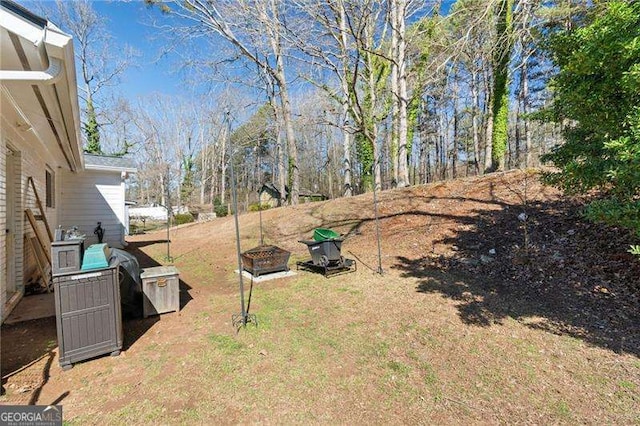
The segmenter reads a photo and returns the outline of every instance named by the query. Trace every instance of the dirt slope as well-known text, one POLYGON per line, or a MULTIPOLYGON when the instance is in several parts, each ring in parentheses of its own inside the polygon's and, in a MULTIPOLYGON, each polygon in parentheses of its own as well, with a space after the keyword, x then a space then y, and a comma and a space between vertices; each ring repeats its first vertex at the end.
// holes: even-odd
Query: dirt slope
MULTIPOLYGON (((640 241, 627 230, 588 223, 580 217, 581 200, 563 198, 558 191, 540 184, 537 173, 513 172, 383 192, 379 201, 379 225, 381 236, 382 267, 386 271, 400 271, 404 277, 416 276, 427 270, 469 276, 483 277, 482 284, 473 288, 424 288, 468 303, 460 314, 467 323, 488 324, 508 316, 516 318, 543 316, 548 320, 539 326, 556 333, 567 333, 616 350, 640 355, 640 261, 627 252, 629 245, 640 241), (473 300, 478 296, 482 296, 482 303, 473 300)), ((270 211, 263 216, 263 226, 270 241, 305 254, 296 240, 310 235, 314 227, 329 227, 348 235, 347 252, 374 271, 377 267, 376 235, 371 194, 357 197, 270 211)), ((255 216, 246 218, 246 233, 256 235, 255 216)))
MULTIPOLYGON (((96 413, 107 413, 106 421, 137 423, 251 422, 318 423, 374 422, 449 423, 632 423, 640 421, 640 262, 625 251, 628 245, 640 242, 627 231, 585 223, 579 216, 580 200, 566 200, 554 189, 541 186, 535 173, 513 172, 389 191, 378 194, 382 276, 377 275, 378 253, 371 193, 351 198, 269 210, 262 213, 264 241, 291 251, 293 262, 308 258, 307 248, 297 240, 310 238, 315 227, 331 228, 347 236, 341 254, 358 261, 358 272, 329 280, 303 271, 293 278, 265 283, 253 289, 252 311, 258 315, 260 326, 234 336, 229 318, 239 311, 234 219, 224 218, 171 230, 171 252, 182 276, 181 313, 125 322, 125 356, 92 360, 62 374, 55 358, 55 324, 49 320, 3 328, 2 367, 9 393, 0 402, 62 402, 70 418, 82 423, 94 423, 96 413), (39 356, 39 361, 19 374, 11 373, 39 356), (23 344, 5 345, 6 338, 21 343, 26 335, 35 336, 23 344)), ((166 251, 165 232, 131 237, 131 250, 145 267, 161 263, 166 251)), ((256 246, 261 236, 258 212, 240 216, 242 251, 256 246)))
MULTIPOLYGON (((617 349, 626 350, 632 336, 634 352, 639 355, 637 333, 628 333, 636 324, 640 290, 640 262, 626 251, 629 245, 640 241, 627 230, 588 223, 580 217, 581 200, 562 197, 555 189, 540 185, 537 173, 514 172, 382 192, 379 196, 379 227, 381 238, 382 268, 388 272, 398 271, 410 276, 416 269, 425 268, 444 272, 482 276, 486 286, 483 290, 539 303, 544 297, 544 310, 561 312, 568 317, 557 321, 605 331, 597 339, 601 344, 622 345, 617 349)), ((307 248, 297 240, 310 238, 315 227, 332 228, 347 236, 343 251, 374 271, 378 267, 376 230, 371 194, 350 198, 263 211, 263 230, 266 243, 280 245, 301 258, 307 256, 307 248)), ((214 259, 218 247, 232 247, 234 235, 231 217, 219 221, 180 230, 174 244, 176 251, 203 249, 203 257, 214 259)), ((259 215, 254 213, 240 217, 242 251, 259 243, 259 215)), ((497 317, 518 312, 494 312, 497 317)), ((234 251, 224 250, 227 256, 235 256, 234 251)), ((492 321, 491 317, 477 320, 492 321)), ((227 257, 232 264, 236 258, 227 257)), ((528 314, 523 307, 521 315, 528 314)))

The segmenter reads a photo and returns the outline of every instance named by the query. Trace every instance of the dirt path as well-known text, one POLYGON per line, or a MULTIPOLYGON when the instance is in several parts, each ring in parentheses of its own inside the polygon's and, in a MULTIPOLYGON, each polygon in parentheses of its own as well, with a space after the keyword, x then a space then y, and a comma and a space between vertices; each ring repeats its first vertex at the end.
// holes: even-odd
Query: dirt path
MULTIPOLYGON (((245 423, 249 422, 318 423, 374 422, 379 423, 606 423, 631 424, 640 422, 640 330, 639 301, 640 263, 624 250, 634 237, 620 230, 584 224, 576 213, 580 202, 562 200, 556 191, 540 186, 535 176, 518 172, 385 192, 379 197, 383 277, 376 274, 378 259, 370 195, 263 211, 265 240, 293 252, 291 263, 309 257, 305 246, 296 241, 309 238, 315 227, 328 227, 347 235, 342 254, 358 261, 358 272, 330 279, 303 271, 291 278, 263 283, 254 287, 251 306, 261 325, 234 334, 230 316, 239 311, 233 219, 227 218, 173 230, 171 249, 180 272, 182 312, 125 321, 125 349, 121 357, 103 357, 79 364, 65 373, 57 365, 55 323, 50 320, 2 328, 2 376, 40 357, 33 365, 8 378, 2 403, 63 403, 66 417, 78 423, 245 423)), ((131 237, 131 250, 145 267, 161 263, 166 251, 164 232, 131 237)), ((259 237, 258 213, 241 216, 242 250, 257 246, 259 237)))

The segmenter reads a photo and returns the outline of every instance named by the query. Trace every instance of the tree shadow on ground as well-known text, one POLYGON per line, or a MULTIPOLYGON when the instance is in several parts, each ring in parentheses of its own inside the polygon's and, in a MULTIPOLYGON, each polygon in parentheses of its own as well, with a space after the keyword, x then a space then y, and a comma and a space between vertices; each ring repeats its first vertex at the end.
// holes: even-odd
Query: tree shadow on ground
POLYGON ((10 325, 2 324, 2 351, 1 355, 2 361, 1 369, 3 389, 11 380, 17 393, 8 401, 21 404, 34 404, 38 397, 44 384, 48 381, 54 355, 53 349, 56 345, 56 330, 55 317, 27 321, 10 325), (17 379, 11 379, 15 375, 17 379))
MULTIPOLYGON (((141 268, 147 268, 157 266, 162 266, 156 260, 146 254, 141 248, 150 245, 157 243, 166 242, 166 240, 157 240, 154 241, 130 242, 127 248, 127 251, 135 256, 138 261, 141 268)), ((180 292, 180 309, 183 309, 193 298, 190 293, 192 287, 180 278, 179 284, 180 292)))
MULTIPOLYGON (((382 193, 378 202, 378 221, 397 217, 424 216, 445 220, 452 219, 462 223, 475 224, 473 217, 441 213, 434 211, 440 207, 434 205, 443 202, 450 204, 461 203, 476 203, 487 207, 498 208, 509 208, 510 204, 493 195, 491 200, 479 198, 464 197, 456 195, 444 196, 422 195, 398 193, 382 193), (433 203, 431 211, 426 210, 433 203), (401 210, 396 206, 402 205, 401 210)), ((306 235, 312 234, 315 228, 320 227, 341 229, 343 235, 348 236, 361 234, 364 225, 375 221, 373 200, 365 202, 361 200, 355 200, 355 204, 349 210, 339 213, 320 206, 310 210, 308 215, 317 221, 317 225, 309 225, 301 230, 306 235)), ((289 237, 301 231, 297 230, 294 234, 284 235, 289 237)), ((490 183, 491 193, 494 185, 490 183)))
MULTIPOLYGON (((3 393, 9 380, 13 380, 16 389, 22 393, 12 396, 8 401, 23 404, 34 404, 38 402, 42 389, 49 379, 52 368, 60 368, 54 362, 54 354, 53 350, 57 345, 56 317, 40 319, 22 322, 10 325, 2 324, 1 367, 3 393)), ((142 298, 140 298, 139 315, 127 316, 123 317, 123 350, 127 350, 159 320, 159 316, 152 316, 146 319, 142 318, 142 298)), ((130 243, 126 250, 135 256, 142 268, 160 265, 155 260, 145 254, 140 248, 152 244, 167 240, 150 241, 130 243)), ((180 300, 181 310, 193 299, 190 294, 191 286, 180 279, 180 300)), ((48 404, 57 404, 68 395, 68 391, 59 396, 55 401, 43 401, 48 404)))
MULTIPOLYGON (((124 343, 123 341, 124 350, 127 350, 157 322, 159 321, 159 316, 155 315, 144 318, 142 317, 143 313, 143 297, 141 294, 137 304, 138 314, 128 318, 124 328, 124 343)), ((135 256, 139 264, 141 269, 160 266, 161 264, 141 250, 141 248, 153 244, 166 242, 166 240, 156 240, 152 241, 130 242, 126 250, 135 256)), ((192 287, 180 278, 179 283, 179 289, 180 309, 182 310, 193 298, 190 293, 192 287)))
POLYGON ((465 324, 486 327, 501 323, 505 318, 512 318, 530 327, 577 338, 589 343, 621 353, 628 352, 640 357, 640 262, 625 251, 629 244, 638 240, 629 231, 585 222, 579 215, 579 205, 562 201, 529 203, 525 205, 501 203, 500 209, 476 209, 473 215, 459 220, 464 226, 454 227, 454 235, 435 242, 453 247, 449 254, 424 256, 416 259, 398 256, 394 268, 402 271, 401 276, 418 278, 417 292, 437 293, 456 301, 460 318, 465 324))
MULTIPOLYGON (((423 233, 426 245, 420 258, 398 256, 395 268, 402 271, 402 277, 419 278, 417 292, 437 293, 457 301, 461 320, 468 325, 488 327, 501 322, 506 318, 512 318, 530 327, 577 338, 594 345, 616 351, 640 354, 640 261, 626 251, 630 244, 640 244, 640 239, 627 230, 586 222, 580 215, 583 202, 545 194, 528 175, 512 175, 490 182, 477 190, 466 185, 455 191, 439 196, 400 192, 383 193, 380 197, 379 217, 383 235, 392 235, 385 225, 395 222, 399 231, 423 233), (437 234, 448 236, 431 238, 428 233, 436 228, 437 234), (438 253, 431 252, 437 245, 438 253)), ((303 227, 303 232, 311 233, 316 226, 335 228, 347 236, 368 232, 364 226, 374 220, 372 203, 353 198, 347 208, 332 210, 321 204, 309 211, 309 216, 314 219, 314 226, 303 227)))

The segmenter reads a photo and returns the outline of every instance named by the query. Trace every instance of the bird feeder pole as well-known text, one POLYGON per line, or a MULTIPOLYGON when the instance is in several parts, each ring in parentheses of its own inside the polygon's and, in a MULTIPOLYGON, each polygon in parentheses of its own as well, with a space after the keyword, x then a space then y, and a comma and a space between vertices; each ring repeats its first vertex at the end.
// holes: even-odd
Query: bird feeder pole
POLYGON ((382 262, 381 257, 381 237, 380 232, 378 211, 377 200, 377 190, 376 173, 376 169, 378 162, 377 157, 372 168, 373 180, 373 201, 374 213, 376 232, 377 248, 378 256, 378 264, 377 273, 381 275, 383 274, 382 262))
POLYGON ((238 267, 239 285, 241 308, 240 314, 232 314, 232 323, 237 329, 240 327, 245 327, 250 321, 257 325, 257 320, 255 316, 248 313, 247 309, 245 309, 244 287, 243 276, 243 270, 241 253, 238 212, 237 188, 234 171, 233 156, 233 151, 230 147, 231 140, 230 136, 231 128, 231 124, 229 112, 227 112, 227 141, 231 154, 229 158, 230 166, 230 174, 232 193, 232 200, 234 212, 234 218, 236 238, 236 246, 238 267))

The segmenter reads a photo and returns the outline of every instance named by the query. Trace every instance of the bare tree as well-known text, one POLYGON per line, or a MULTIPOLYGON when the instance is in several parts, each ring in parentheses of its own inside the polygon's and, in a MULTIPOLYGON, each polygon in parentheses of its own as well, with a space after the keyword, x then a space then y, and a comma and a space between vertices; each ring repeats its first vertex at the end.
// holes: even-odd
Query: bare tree
MULTIPOLYGON (((55 8, 45 7, 43 12, 49 16, 53 15, 53 20, 59 24, 73 35, 76 55, 82 87, 78 94, 84 103, 83 113, 84 121, 83 126, 89 142, 95 145, 94 150, 101 152, 99 131, 101 126, 112 124, 100 111, 107 111, 107 107, 99 104, 109 99, 100 95, 105 93, 107 88, 118 84, 123 73, 131 65, 136 54, 135 50, 128 46, 121 48, 116 48, 113 38, 107 29, 105 20, 97 14, 89 0, 64 1, 56 0, 55 8)), ((125 154, 129 147, 124 145, 123 151, 125 154)))
POLYGON ((309 59, 296 57, 302 62, 310 62, 312 66, 310 72, 321 70, 316 73, 322 77, 319 81, 310 75, 304 76, 308 81, 325 91, 328 97, 334 100, 340 105, 341 113, 334 125, 342 131, 343 145, 343 196, 351 196, 353 192, 353 162, 351 156, 353 140, 353 133, 356 131, 351 109, 350 88, 356 78, 353 68, 355 45, 351 36, 354 27, 361 27, 355 17, 349 15, 348 2, 344 0, 338 0, 329 2, 314 0, 296 0, 295 5, 303 14, 302 18, 314 24, 306 31, 299 31, 296 24, 286 26, 286 35, 293 45, 309 59), (338 82, 337 88, 328 84, 323 76, 327 70, 338 82))
POLYGON ((402 187, 409 185, 409 180, 407 158, 408 154, 407 147, 408 143, 407 139, 408 129, 407 111, 408 105, 407 80, 406 47, 406 35, 405 24, 407 13, 407 0, 391 0, 392 50, 392 93, 394 104, 394 110, 397 114, 397 118, 394 121, 394 126, 398 129, 393 133, 397 135, 397 174, 395 177, 397 182, 397 186, 402 187))
POLYGON ((299 175, 297 146, 293 127, 291 106, 285 60, 286 47, 282 38, 283 19, 286 12, 286 3, 274 0, 223 0, 215 1, 195 0, 175 1, 170 4, 150 0, 146 1, 160 4, 163 10, 191 22, 193 26, 181 29, 191 37, 206 36, 215 36, 220 37, 231 45, 237 54, 254 64, 261 70, 272 78, 276 86, 291 167, 291 203, 297 205, 299 197, 299 175))

